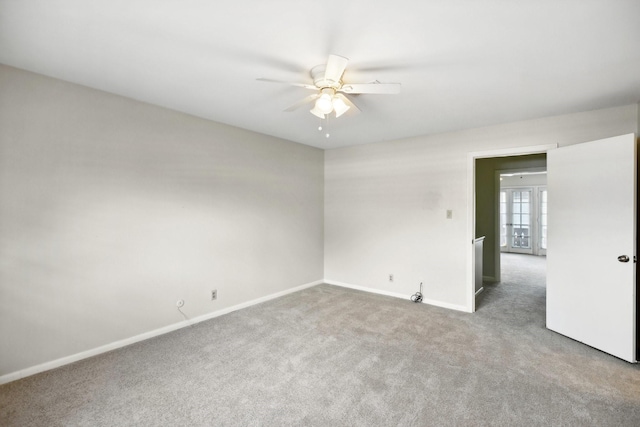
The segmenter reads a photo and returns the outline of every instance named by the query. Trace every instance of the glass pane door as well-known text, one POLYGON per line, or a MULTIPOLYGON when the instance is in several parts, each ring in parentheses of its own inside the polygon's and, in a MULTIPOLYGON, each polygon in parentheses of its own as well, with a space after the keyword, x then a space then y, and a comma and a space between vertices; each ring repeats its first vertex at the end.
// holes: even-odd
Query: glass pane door
POLYGON ((532 215, 533 209, 532 202, 533 200, 531 188, 514 188, 500 190, 500 243, 501 251, 508 252, 533 253, 532 236, 532 215))
POLYGON ((531 190, 512 190, 512 227, 510 236, 512 249, 531 249, 531 214, 531 190))

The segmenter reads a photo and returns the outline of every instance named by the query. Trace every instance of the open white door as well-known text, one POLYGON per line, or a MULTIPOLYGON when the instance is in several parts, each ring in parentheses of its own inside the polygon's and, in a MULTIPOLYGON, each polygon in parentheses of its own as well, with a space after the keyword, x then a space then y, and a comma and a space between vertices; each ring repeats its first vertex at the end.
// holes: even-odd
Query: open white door
POLYGON ((630 362, 636 362, 636 289, 635 280, 636 230, 636 135, 630 134, 611 138, 569 146, 549 151, 547 159, 548 177, 547 317, 547 328, 630 362))

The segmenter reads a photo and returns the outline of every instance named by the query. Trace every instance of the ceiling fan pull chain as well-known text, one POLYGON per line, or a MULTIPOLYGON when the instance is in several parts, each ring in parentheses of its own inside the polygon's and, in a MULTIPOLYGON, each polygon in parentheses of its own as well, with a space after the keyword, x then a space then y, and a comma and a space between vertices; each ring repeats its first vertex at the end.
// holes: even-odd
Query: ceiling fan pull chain
POLYGON ((325 123, 324 130, 326 131, 325 136, 325 138, 329 138, 330 137, 329 128, 329 115, 326 115, 324 121, 325 119, 325 123))

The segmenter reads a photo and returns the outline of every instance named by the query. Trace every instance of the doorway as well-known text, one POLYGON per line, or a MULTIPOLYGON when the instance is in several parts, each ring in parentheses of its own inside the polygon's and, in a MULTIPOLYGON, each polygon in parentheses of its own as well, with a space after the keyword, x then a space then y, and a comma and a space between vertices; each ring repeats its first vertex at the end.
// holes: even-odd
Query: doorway
MULTIPOLYGON (((469 239, 472 243, 476 238, 485 236, 485 243, 483 252, 482 271, 483 280, 490 283, 500 281, 500 229, 499 206, 500 187, 498 171, 519 171, 535 168, 539 170, 546 170, 546 151, 557 147, 555 145, 548 145, 507 149, 473 153, 469 153, 468 160, 470 204, 469 217, 469 239)), ((476 308, 475 277, 474 275, 476 266, 473 245, 470 245, 468 258, 470 262, 468 269, 468 307, 470 312, 474 312, 476 308)))
POLYGON ((546 171, 546 153, 527 155, 484 158, 476 160, 476 169, 475 204, 476 208, 475 221, 476 238, 481 236, 485 237, 482 263, 483 281, 492 282, 500 282, 500 254, 503 248, 503 241, 512 252, 527 253, 533 253, 533 247, 532 232, 537 232, 538 228, 533 226, 532 221, 533 185, 513 186, 502 194, 501 176, 511 174, 521 181, 519 177, 524 176, 524 172, 542 172, 546 171), (505 202, 501 204, 501 196, 505 197, 505 202))

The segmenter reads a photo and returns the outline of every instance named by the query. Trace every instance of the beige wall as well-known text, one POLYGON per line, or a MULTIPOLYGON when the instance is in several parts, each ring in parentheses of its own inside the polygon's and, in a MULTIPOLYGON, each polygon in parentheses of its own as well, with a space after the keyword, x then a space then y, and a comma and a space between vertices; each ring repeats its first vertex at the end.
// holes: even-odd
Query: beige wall
POLYGON ((178 299, 184 299, 183 313, 191 318, 323 279, 323 151, 212 122, 0 65, 0 376, 170 325, 185 320, 175 306, 178 299), (210 302, 210 289, 218 289, 218 301, 210 302))
POLYGON ((454 308, 466 308, 468 213, 467 165, 470 152, 549 144, 567 145, 638 131, 639 109, 634 105, 450 133, 332 150, 321 150, 219 124, 0 65, 0 376, 176 324, 184 319, 174 306, 177 299, 185 299, 184 313, 191 319, 323 279, 409 297, 423 280, 426 300, 454 308), (218 302, 209 301, 209 291, 215 288, 220 292, 218 302), (446 210, 453 210, 453 219, 446 219, 446 210), (387 282, 390 272, 396 277, 394 283, 387 282))
POLYGON ((471 238, 468 233, 468 214, 473 205, 469 203, 468 178, 469 153, 553 144, 564 146, 634 132, 638 129, 638 105, 615 108, 506 124, 496 126, 366 145, 329 150, 325 154, 325 280, 408 297, 418 289, 419 282, 423 280, 425 299, 450 308, 471 309, 468 281, 473 275, 468 275, 471 238), (453 219, 446 219, 446 210, 453 210, 453 219), (388 273, 394 273, 395 282, 388 282, 388 273))

